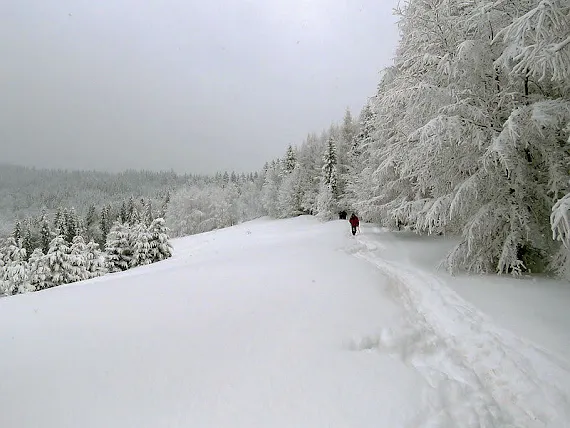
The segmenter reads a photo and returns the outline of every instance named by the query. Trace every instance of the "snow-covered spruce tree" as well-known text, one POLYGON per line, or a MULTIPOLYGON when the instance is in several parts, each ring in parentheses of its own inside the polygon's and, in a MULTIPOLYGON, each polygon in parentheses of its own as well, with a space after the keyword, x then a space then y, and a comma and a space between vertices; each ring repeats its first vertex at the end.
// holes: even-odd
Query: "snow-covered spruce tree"
POLYGON ((101 240, 100 242, 104 244, 106 242, 107 236, 112 226, 111 211, 111 205, 107 205, 102 208, 101 212, 100 221, 101 240))
POLYGON ((284 176, 282 182, 279 192, 279 198, 280 216, 284 218, 288 217, 297 216, 303 214, 302 201, 303 196, 302 181, 301 168, 299 164, 297 164, 292 171, 284 176))
POLYGON ((18 241, 11 237, 8 240, 6 265, 3 267, 2 290, 1 290, 3 294, 10 295, 35 291, 30 282, 28 271, 28 267, 26 250, 22 245, 22 238, 18 241))
POLYGON ((64 217, 65 227, 65 237, 68 243, 72 243, 75 236, 79 235, 79 224, 77 215, 74 207, 71 207, 69 210, 65 209, 63 213, 64 217))
POLYGON ((337 139, 338 143, 336 148, 337 160, 337 198, 339 206, 339 210, 346 210, 350 209, 347 203, 346 195, 348 183, 353 179, 349 176, 350 164, 350 158, 349 156, 352 142, 355 136, 357 127, 353 120, 350 110, 347 107, 341 128, 337 132, 338 135, 337 139))
POLYGON ((87 241, 95 240, 96 241, 100 239, 100 230, 98 226, 97 212, 95 205, 90 205, 86 214, 84 222, 85 233, 85 237, 87 241))
POLYGON ((108 272, 106 259, 104 252, 100 251, 99 246, 96 242, 90 241, 87 245, 85 256, 85 264, 90 278, 93 278, 104 275, 108 272))
POLYGON ((286 155, 284 159, 283 172, 286 174, 290 174, 293 170, 297 164, 296 155, 295 151, 291 145, 289 145, 286 155))
POLYGON ((70 282, 82 281, 90 278, 90 273, 87 266, 87 260, 86 258, 88 250, 84 238, 80 235, 76 235, 73 239, 70 249, 71 259, 71 264, 69 274, 70 282))
POLYGON ((131 230, 133 246, 133 255, 130 263, 130 267, 146 265, 152 263, 154 254, 151 254, 151 242, 153 237, 149 229, 144 223, 138 223, 131 226, 131 230))
POLYGON ((142 199, 141 204, 143 208, 143 212, 142 216, 144 220, 145 225, 148 227, 152 222, 154 218, 153 216, 152 207, 152 202, 149 198, 148 200, 142 199))
POLYGON ((26 260, 33 251, 35 247, 34 239, 32 233, 32 228, 31 219, 26 220, 23 225, 22 236, 22 246, 26 251, 26 260))
POLYGON ((148 229, 150 236, 149 245, 150 243, 150 258, 152 262, 164 260, 172 256, 172 247, 169 241, 168 229, 163 218, 156 218, 148 229))
POLYGON ((49 250, 45 258, 49 271, 49 277, 46 281, 47 287, 52 287, 73 282, 75 279, 72 273, 73 256, 71 254, 71 250, 63 235, 58 235, 51 241, 49 250))
POLYGON ((108 268, 110 272, 118 272, 126 270, 132 266, 132 261, 134 249, 134 244, 131 239, 132 237, 131 231, 127 225, 117 221, 112 226, 107 237, 105 249, 107 256, 108 268))
POLYGON ((330 137, 327 144, 327 147, 323 156, 323 160, 321 185, 317 202, 318 217, 326 220, 334 218, 338 210, 337 166, 337 160, 336 147, 333 138, 330 137))
POLYGON ((49 249, 50 243, 53 238, 47 214, 44 210, 41 215, 40 224, 40 247, 44 255, 48 253, 49 249))
POLYGON ((15 223, 14 228, 11 235, 13 239, 17 242, 23 237, 22 225, 20 221, 18 219, 15 223))
POLYGON ((61 209, 62 208, 58 208, 56 212, 54 217, 53 228, 55 235, 65 235, 66 233, 65 222, 64 214, 61 209))
POLYGON ((36 291, 48 288, 49 284, 48 281, 51 276, 47 259, 41 248, 36 248, 32 253, 28 261, 29 280, 32 287, 36 291))

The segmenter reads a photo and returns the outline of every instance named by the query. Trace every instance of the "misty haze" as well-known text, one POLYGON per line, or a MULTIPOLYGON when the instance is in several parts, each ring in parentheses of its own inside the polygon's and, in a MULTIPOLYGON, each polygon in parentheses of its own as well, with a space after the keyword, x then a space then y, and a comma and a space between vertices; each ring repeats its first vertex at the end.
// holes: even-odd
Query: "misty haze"
POLYGON ((31 166, 118 171, 126 169, 173 170, 184 173, 211 173, 228 170, 247 172, 260 169, 266 161, 279 155, 290 144, 299 144, 308 132, 322 130, 341 117, 347 106, 357 113, 377 85, 380 70, 391 63, 397 40, 397 29, 392 11, 397 1, 328 2, 323 0, 233 1, 137 1, 129 0, 82 2, 8 1, 0 3, 0 53, 4 59, 1 72, 2 94, 0 101, 0 161, 31 166))

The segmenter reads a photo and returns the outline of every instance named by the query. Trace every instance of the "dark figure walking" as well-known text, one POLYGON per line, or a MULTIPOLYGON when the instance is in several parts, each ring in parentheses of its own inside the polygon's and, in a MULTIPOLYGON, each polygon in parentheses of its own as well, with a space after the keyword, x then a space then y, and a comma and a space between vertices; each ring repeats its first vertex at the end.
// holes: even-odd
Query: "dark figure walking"
POLYGON ((351 225, 352 233, 353 236, 356 235, 357 228, 359 227, 359 219, 353 212, 349 220, 349 221, 351 225))

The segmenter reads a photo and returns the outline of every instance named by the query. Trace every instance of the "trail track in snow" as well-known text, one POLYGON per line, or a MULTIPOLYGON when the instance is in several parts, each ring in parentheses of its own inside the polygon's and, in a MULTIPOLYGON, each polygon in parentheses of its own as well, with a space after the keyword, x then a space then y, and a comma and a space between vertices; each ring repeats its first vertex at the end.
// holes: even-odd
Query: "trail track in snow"
POLYGON ((390 279, 390 294, 404 306, 407 315, 398 328, 385 328, 378 337, 364 338, 359 346, 363 349, 374 348, 397 356, 420 372, 430 386, 424 397, 424 407, 411 427, 570 427, 570 371, 567 365, 543 349, 495 325, 489 317, 467 302, 447 286, 442 278, 401 261, 389 261, 381 255, 383 250, 389 251, 382 243, 382 232, 370 227, 363 227, 365 234, 356 236, 356 245, 347 250, 353 255, 374 265, 390 279))

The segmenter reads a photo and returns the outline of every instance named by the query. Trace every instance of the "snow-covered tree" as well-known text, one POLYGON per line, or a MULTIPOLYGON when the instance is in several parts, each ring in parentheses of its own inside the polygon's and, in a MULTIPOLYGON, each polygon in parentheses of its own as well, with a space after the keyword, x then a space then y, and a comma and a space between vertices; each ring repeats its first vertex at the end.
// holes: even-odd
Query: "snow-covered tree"
POLYGON ((102 242, 106 242, 107 236, 111 228, 112 223, 111 216, 111 208, 108 204, 101 209, 100 224, 101 238, 102 242))
POLYGON ((75 278, 72 274, 73 257, 71 254, 71 250, 63 235, 58 235, 51 241, 49 250, 45 258, 49 271, 49 277, 46 281, 47 287, 53 287, 72 282, 75 278))
POLYGON ((96 242, 90 241, 87 245, 85 256, 85 264, 86 268, 89 273, 89 277, 92 278, 104 275, 108 272, 107 265, 104 252, 100 251, 99 246, 96 242))
POLYGON ((117 272, 127 270, 132 265, 133 253, 134 251, 131 232, 128 226, 122 223, 117 221, 112 226, 107 238, 105 249, 107 256, 108 267, 110 272, 117 272))
POLYGON ((278 218, 280 213, 279 206, 279 189, 281 185, 282 176, 281 172, 280 161, 272 161, 265 175, 265 180, 262 191, 262 202, 265 212, 271 217, 278 218))
POLYGON ((148 229, 150 236, 149 242, 150 248, 149 252, 151 261, 153 262, 164 260, 172 256, 172 247, 169 241, 169 231, 163 218, 156 218, 148 229))
POLYGON ((303 194, 301 169, 300 165, 296 165, 292 171, 284 177, 280 188, 278 197, 280 212, 280 217, 289 217, 303 214, 302 201, 303 194))
POLYGON ((53 225, 54 233, 57 235, 64 235, 67 233, 65 225, 65 221, 64 214, 60 208, 59 207, 55 214, 53 225))
POLYGON ((47 254, 49 250, 50 243, 53 238, 52 235, 47 214, 44 210, 41 215, 40 226, 40 247, 42 250, 43 254, 47 254))
POLYGON ((71 259, 71 265, 68 274, 71 282, 82 281, 90 278, 90 273, 87 266, 87 261, 86 257, 88 249, 83 237, 80 235, 76 235, 73 239, 70 249, 71 259))
POLYGON ((318 217, 323 220, 329 220, 334 219, 338 210, 337 202, 332 191, 331 186, 324 183, 324 180, 321 184, 321 186, 317 202, 318 217))
POLYGON ((337 159, 336 146, 332 137, 328 141, 327 148, 323 156, 322 176, 322 180, 324 185, 328 186, 334 198, 336 198, 338 189, 337 159))
POLYGON ((153 237, 145 225, 141 223, 139 223, 131 227, 133 247, 133 255, 130 264, 131 267, 140 266, 152 263, 154 254, 151 254, 151 241, 153 237))
POLYGON ((336 148, 333 138, 329 137, 323 159, 321 184, 317 201, 317 208, 319 217, 323 219, 329 219, 334 217, 335 213, 337 213, 339 208, 338 205, 337 159, 336 148))
POLYGON ((74 237, 78 235, 79 225, 78 218, 74 207, 71 207, 69 210, 65 209, 63 213, 64 217, 65 229, 65 236, 66 240, 70 243, 73 241, 74 237))
POLYGON ((22 240, 17 241, 12 237, 8 239, 7 254, 7 258, 2 270, 3 275, 2 280, 2 290, 0 290, 3 294, 10 295, 34 291, 34 289, 30 283, 30 279, 28 273, 28 267, 26 249, 22 247, 22 240))
POLYGON ((34 290, 42 290, 49 287, 49 283, 48 282, 51 276, 47 259, 44 254, 41 248, 36 248, 32 253, 28 261, 29 279, 31 285, 34 290))
POLYGON ((284 159, 283 172, 286 174, 290 174, 294 169, 297 163, 295 151, 291 145, 289 145, 284 159))

